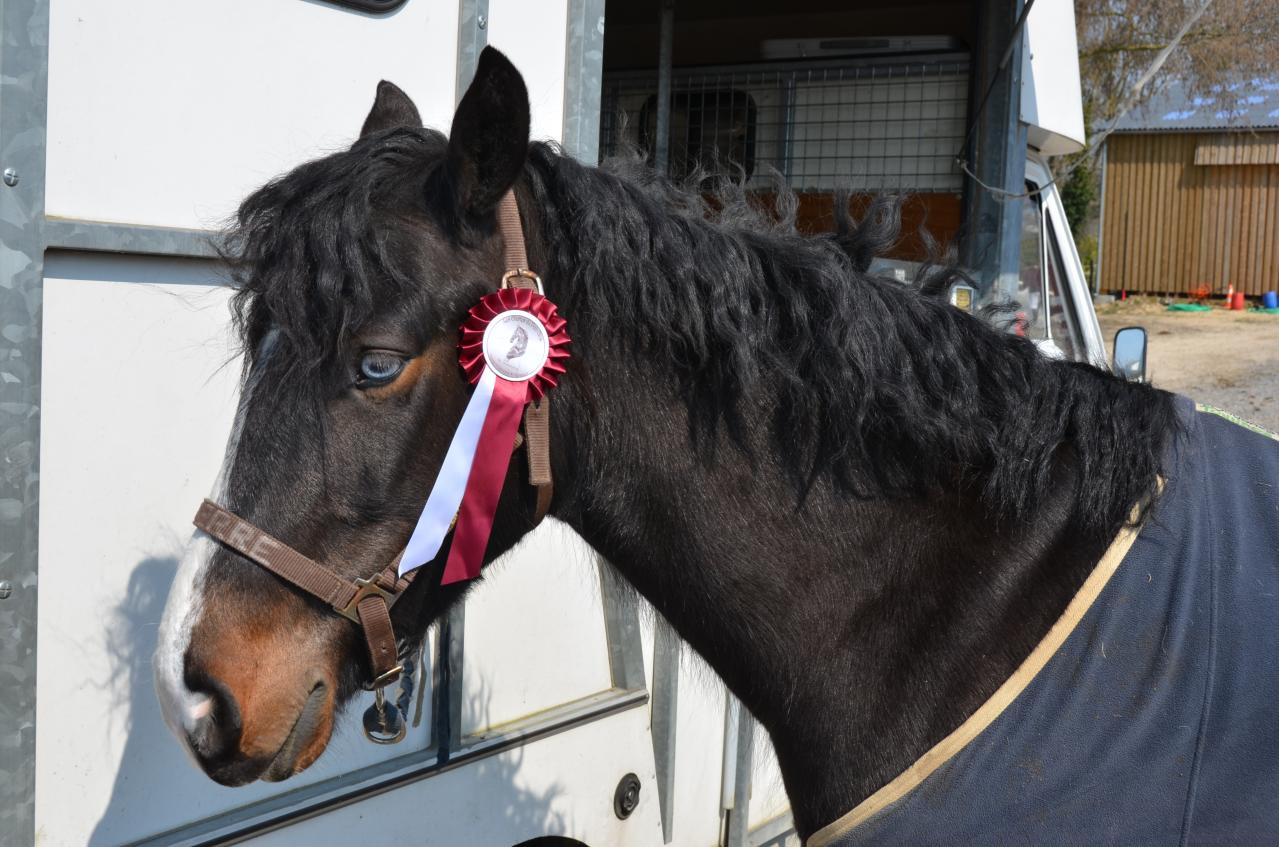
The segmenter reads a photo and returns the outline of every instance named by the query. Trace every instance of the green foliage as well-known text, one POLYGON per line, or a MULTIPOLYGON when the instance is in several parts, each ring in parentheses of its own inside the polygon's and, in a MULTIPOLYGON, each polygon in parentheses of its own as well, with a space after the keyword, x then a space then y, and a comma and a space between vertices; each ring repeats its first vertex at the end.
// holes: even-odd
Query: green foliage
POLYGON ((1094 267, 1097 259, 1098 247, 1098 241, 1096 237, 1092 235, 1082 235, 1075 238, 1076 246, 1081 262, 1085 269, 1094 267))
POLYGON ((1098 194, 1097 175, 1091 159, 1086 157, 1081 161, 1071 162, 1064 167, 1073 168, 1066 180, 1058 186, 1068 224, 1077 242, 1080 240, 1082 227, 1089 217, 1098 194))

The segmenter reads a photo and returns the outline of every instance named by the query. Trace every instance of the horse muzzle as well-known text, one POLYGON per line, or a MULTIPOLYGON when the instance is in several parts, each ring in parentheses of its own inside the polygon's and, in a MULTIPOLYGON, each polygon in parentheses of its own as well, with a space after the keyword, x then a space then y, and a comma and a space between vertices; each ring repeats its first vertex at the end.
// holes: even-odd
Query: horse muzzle
POLYGON ((299 707, 293 707, 299 698, 282 692, 272 699, 269 691, 256 690, 249 694, 249 702, 257 702, 258 719, 246 722, 245 711, 229 685, 214 677, 196 672, 187 676, 196 702, 207 704, 185 722, 180 737, 201 769, 214 781, 227 786, 239 786, 258 780, 281 781, 307 768, 325 749, 332 731, 334 704, 331 685, 320 679, 314 680, 299 707), (255 724, 275 728, 256 732, 255 724))

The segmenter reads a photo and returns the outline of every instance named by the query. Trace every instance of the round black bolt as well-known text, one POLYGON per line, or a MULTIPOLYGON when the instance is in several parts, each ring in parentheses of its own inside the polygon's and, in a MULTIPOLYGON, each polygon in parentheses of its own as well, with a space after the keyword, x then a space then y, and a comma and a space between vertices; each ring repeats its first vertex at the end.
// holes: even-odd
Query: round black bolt
POLYGON ((6 580, 0 580, 0 600, 6 599, 12 595, 12 586, 10 582, 6 580))
POLYGON ((633 773, 628 773, 620 781, 615 791, 614 800, 614 810, 617 817, 623 820, 627 819, 634 811, 638 805, 641 788, 640 779, 633 773))

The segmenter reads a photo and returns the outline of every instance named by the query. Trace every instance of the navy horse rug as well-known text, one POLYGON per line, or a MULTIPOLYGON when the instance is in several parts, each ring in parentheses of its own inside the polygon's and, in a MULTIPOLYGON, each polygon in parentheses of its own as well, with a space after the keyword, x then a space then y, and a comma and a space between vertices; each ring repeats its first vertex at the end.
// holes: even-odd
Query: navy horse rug
POLYGON ((969 719, 897 778, 808 841, 809 847, 851 847, 855 845, 1077 845, 1279 844, 1279 438, 1228 415, 1178 398, 1181 435, 1173 440, 1163 491, 1139 529, 1126 530, 1112 545, 1053 628, 1012 677, 969 719))

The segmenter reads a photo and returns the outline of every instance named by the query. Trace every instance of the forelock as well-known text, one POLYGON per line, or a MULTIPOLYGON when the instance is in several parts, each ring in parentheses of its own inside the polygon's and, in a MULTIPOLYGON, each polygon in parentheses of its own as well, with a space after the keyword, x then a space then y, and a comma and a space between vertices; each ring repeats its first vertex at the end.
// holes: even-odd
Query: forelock
POLYGON ((361 139, 352 148, 306 163, 265 185, 244 200, 223 239, 223 250, 238 288, 231 307, 243 350, 250 361, 269 330, 278 330, 282 347, 292 366, 311 372, 323 366, 380 306, 399 298, 429 296, 420 279, 420 245, 411 240, 406 220, 424 211, 428 185, 443 161, 447 143, 443 135, 427 129, 397 128, 361 139))

